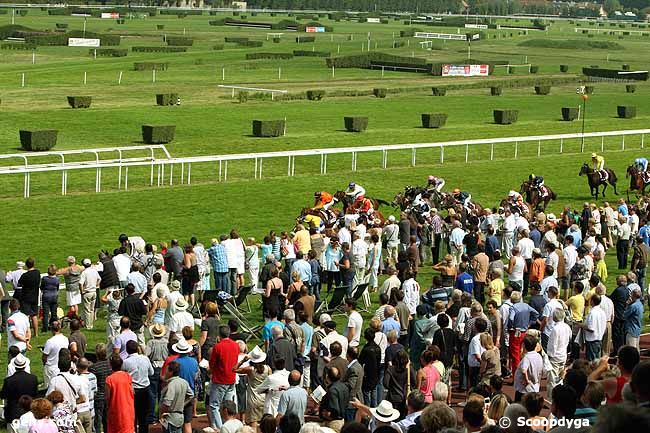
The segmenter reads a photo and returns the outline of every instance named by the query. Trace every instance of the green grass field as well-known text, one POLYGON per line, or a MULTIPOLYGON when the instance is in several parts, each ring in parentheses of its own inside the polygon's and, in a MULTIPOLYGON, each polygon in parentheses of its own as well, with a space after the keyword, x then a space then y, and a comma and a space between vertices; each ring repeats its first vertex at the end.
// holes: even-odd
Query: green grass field
MULTIPOLYGON (((575 91, 582 65, 618 68, 628 62, 634 70, 649 68, 648 38, 641 36, 588 36, 577 33, 567 21, 556 21, 547 32, 487 31, 489 39, 472 44, 472 59, 509 59, 512 64, 532 63, 540 66, 540 73, 528 76, 527 68, 516 68, 513 75, 500 70, 493 77, 457 79, 399 72, 339 68, 333 77, 322 58, 246 61, 246 52, 289 52, 296 49, 328 50, 342 55, 358 53, 371 32, 371 49, 386 52, 438 61, 458 62, 467 57, 465 42, 445 42, 430 51, 419 48, 418 40, 410 37, 408 48, 388 48, 406 26, 401 22, 370 24, 322 21, 334 27, 334 34, 318 34, 316 44, 295 44, 294 35, 287 33, 279 44, 266 41, 266 31, 208 26, 208 21, 218 17, 204 16, 179 19, 172 15, 133 19, 120 26, 113 20, 87 19, 87 31, 124 35, 121 47, 163 45, 163 35, 188 35, 196 40, 187 53, 161 55, 132 53, 122 58, 91 58, 87 49, 63 47, 38 47, 33 66, 31 53, 0 49, 0 153, 20 153, 19 128, 57 128, 60 132, 56 150, 85 149, 141 144, 140 125, 150 123, 177 125, 176 139, 167 146, 172 156, 186 156, 438 141, 580 132, 580 122, 561 122, 560 108, 581 103, 575 91), (338 91, 375 88, 410 89, 381 99, 371 97, 327 97, 321 101, 231 100, 229 92, 217 89, 218 84, 284 89, 296 94, 312 88, 338 91), (489 89, 452 90, 444 97, 431 97, 430 86, 527 77, 540 78, 569 75, 576 81, 552 89, 550 96, 535 96, 532 87, 505 89, 503 96, 489 97, 489 89), (575 50, 521 47, 519 43, 533 38, 615 41, 623 50, 575 50), (252 119, 287 118, 287 136, 263 140, 251 136, 252 119), (234 35, 265 41, 262 48, 241 49, 229 43, 224 50, 216 51, 211 47, 234 35), (420 113, 443 112, 449 114, 448 124, 438 131, 420 128, 420 113), (343 115, 368 115, 369 130, 360 134, 344 133, 343 115), (521 110, 518 123, 506 127, 493 124, 492 109, 513 108, 521 110), (169 70, 159 72, 153 85, 151 72, 134 72, 134 61, 169 61, 169 70), (178 92, 183 99, 180 107, 155 107, 155 93, 178 92), (70 95, 93 95, 93 106, 86 110, 71 110, 64 99, 70 95), (559 64, 569 64, 569 74, 560 74, 559 64), (21 74, 26 73, 26 87, 21 88, 21 74), (124 73, 121 86, 116 83, 120 70, 124 73), (89 83, 83 86, 84 71, 89 83)), ((445 151, 445 164, 439 164, 439 150, 419 151, 417 165, 410 167, 410 151, 389 153, 388 169, 380 169, 381 153, 360 154, 357 173, 351 173, 349 156, 329 157, 327 175, 318 175, 319 158, 297 158, 295 177, 286 177, 287 159, 264 162, 264 180, 253 180, 253 162, 230 163, 228 182, 219 182, 215 165, 194 166, 191 186, 179 185, 180 171, 174 170, 174 187, 148 188, 149 168, 130 171, 129 191, 117 191, 117 170, 104 170, 103 193, 94 194, 94 171, 69 173, 68 196, 60 197, 60 174, 32 174, 32 198, 22 199, 22 175, 0 177, 0 202, 3 206, 0 266, 11 270, 16 260, 34 256, 41 271, 51 262, 62 266, 66 256, 94 257, 101 248, 114 248, 119 233, 138 235, 153 243, 196 236, 204 243, 235 226, 244 235, 260 239, 270 230, 290 230, 300 209, 311 204, 313 191, 342 189, 351 179, 365 186, 369 195, 389 200, 407 184, 422 184, 430 173, 445 177, 449 188, 460 187, 485 206, 493 206, 532 172, 542 175, 560 197, 548 210, 558 213, 564 205, 579 206, 591 197, 585 180, 576 175, 589 154, 580 155, 579 140, 571 140, 560 156, 557 143, 545 143, 537 159, 537 144, 520 145, 516 161, 512 144, 495 146, 495 161, 489 161, 489 147, 471 147, 468 165, 462 148, 445 151)), ((586 132, 645 128, 650 117, 650 86, 638 82, 636 93, 625 93, 624 83, 598 83, 587 105, 586 132), (636 119, 617 119, 616 105, 637 105, 636 119)), ((604 142, 607 164, 620 175, 619 194, 627 188, 623 171, 637 156, 644 155, 638 136, 626 141, 626 151, 620 151, 620 140, 608 139, 604 142)), ((26 17, 16 17, 16 23, 35 29, 53 29, 56 23, 68 23, 70 29, 82 29, 83 18, 51 16, 32 9, 26 17)), ((47 337, 39 336, 30 355, 33 371, 41 373, 38 347, 47 337)), ((104 339, 103 319, 88 334, 91 345, 104 339)), ((429 285, 432 272, 426 267, 418 278, 423 288, 429 285)), ((613 252, 608 255, 611 288, 616 275, 613 252)), ((585 152, 600 150, 601 140, 587 140, 585 152)), ((283 19, 262 14, 248 19, 263 21, 283 19)), ((0 15, 0 26, 10 23, 11 15, 0 15)), ((430 30, 456 33, 456 29, 435 27, 430 30)), ((261 317, 255 300, 254 321, 261 317)), ((393 209, 380 209, 384 214, 397 212, 393 209)), ((7 359, 1 350, 0 364, 7 359)), ((608 190, 608 200, 617 198, 608 190)))

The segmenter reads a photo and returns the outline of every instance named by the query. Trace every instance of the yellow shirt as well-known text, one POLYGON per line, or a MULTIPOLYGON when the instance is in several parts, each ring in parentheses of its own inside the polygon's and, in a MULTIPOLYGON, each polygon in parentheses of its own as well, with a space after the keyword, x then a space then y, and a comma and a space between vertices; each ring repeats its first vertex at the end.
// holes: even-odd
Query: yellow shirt
POLYGON ((498 278, 491 281, 489 285, 488 292, 488 300, 494 300, 497 304, 497 306, 500 306, 502 302, 502 296, 505 285, 502 279, 498 278))
POLYGON ((585 299, 582 294, 578 294, 571 297, 567 300, 567 305, 571 311, 572 319, 578 322, 582 322, 583 318, 584 311, 585 305, 585 299))
POLYGON ((596 264, 596 275, 600 278, 601 282, 605 282, 607 280, 608 276, 608 272, 606 264, 604 260, 599 260, 596 264))
POLYGON ((295 233, 294 240, 297 244, 301 252, 306 256, 311 248, 311 241, 310 234, 308 230, 300 230, 295 233))

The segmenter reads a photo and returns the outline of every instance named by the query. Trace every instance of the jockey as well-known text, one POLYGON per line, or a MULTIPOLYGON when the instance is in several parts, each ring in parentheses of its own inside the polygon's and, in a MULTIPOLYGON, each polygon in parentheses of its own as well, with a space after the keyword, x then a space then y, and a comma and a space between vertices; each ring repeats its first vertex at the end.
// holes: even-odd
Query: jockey
POLYGON ((452 196, 460 203, 466 208, 469 209, 469 206, 471 202, 471 196, 472 195, 467 192, 461 192, 460 189, 456 188, 452 191, 452 196))
POLYGON ((313 209, 318 210, 322 209, 326 211, 332 206, 336 203, 336 199, 329 193, 325 191, 318 191, 314 193, 315 204, 313 209))
POLYGON ((591 159, 593 166, 593 170, 599 173, 603 181, 606 180, 607 175, 604 169, 605 161, 603 157, 594 153, 591 154, 591 159))
POLYGON ((360 214, 371 215, 374 211, 374 209, 371 200, 367 198, 363 195, 358 195, 353 204, 353 209, 356 213, 360 214))
POLYGON ((531 173, 529 176, 529 184, 531 188, 536 188, 541 196, 545 196, 545 192, 543 188, 542 188, 544 184, 544 178, 541 176, 535 176, 537 175, 531 173))
POLYGON ((441 191, 445 184, 445 180, 441 178, 431 175, 429 177, 428 175, 428 180, 426 189, 428 190, 430 186, 438 192, 442 192, 441 191))
POLYGON ((313 227, 317 229, 319 231, 323 230, 325 227, 325 223, 322 218, 316 215, 307 214, 309 215, 305 215, 302 221, 307 227, 313 227))
POLYGON ((360 196, 365 196, 366 191, 365 190, 362 186, 357 184, 354 182, 350 182, 348 186, 348 188, 345 192, 347 196, 355 200, 360 196))
POLYGON ((508 193, 508 197, 512 205, 518 206, 523 203, 523 198, 521 194, 513 190, 512 190, 508 193))
POLYGON ((647 170, 648 165, 648 161, 646 158, 640 157, 641 158, 636 158, 634 162, 634 166, 638 168, 641 172, 646 172, 647 170))

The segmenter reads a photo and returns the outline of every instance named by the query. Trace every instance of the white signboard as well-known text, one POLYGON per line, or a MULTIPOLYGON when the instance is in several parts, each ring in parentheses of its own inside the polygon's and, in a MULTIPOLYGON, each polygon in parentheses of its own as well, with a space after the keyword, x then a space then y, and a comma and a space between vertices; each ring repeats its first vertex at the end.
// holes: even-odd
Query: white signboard
POLYGON ((120 15, 121 14, 112 12, 106 13, 102 12, 104 13, 101 13, 101 18, 104 19, 116 19, 120 18, 120 15))
POLYGON ((465 24, 465 28, 483 29, 488 29, 488 25, 478 24, 465 24))
POLYGON ((465 65, 454 65, 446 64, 442 66, 442 76, 461 76, 465 77, 474 76, 488 76, 489 72, 489 66, 484 64, 478 65, 479 64, 465 65))
POLYGON ((78 38, 69 38, 68 41, 68 46, 73 47, 100 47, 100 39, 78 38))
POLYGON ((380 18, 367 18, 367 22, 370 23, 380 23, 380 18))

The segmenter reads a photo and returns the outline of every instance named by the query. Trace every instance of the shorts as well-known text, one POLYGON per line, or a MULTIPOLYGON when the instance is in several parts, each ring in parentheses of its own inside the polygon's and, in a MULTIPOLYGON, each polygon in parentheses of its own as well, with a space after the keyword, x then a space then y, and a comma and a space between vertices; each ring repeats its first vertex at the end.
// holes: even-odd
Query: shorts
POLYGON ((38 303, 33 303, 25 301, 24 300, 21 304, 20 311, 24 314, 31 317, 39 315, 38 314, 39 308, 38 303))
POLYGON ((184 408, 183 410, 184 422, 185 424, 190 423, 192 422, 193 416, 194 403, 194 399, 191 399, 184 408))

